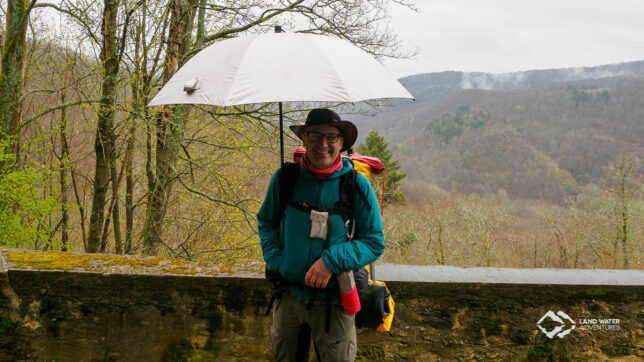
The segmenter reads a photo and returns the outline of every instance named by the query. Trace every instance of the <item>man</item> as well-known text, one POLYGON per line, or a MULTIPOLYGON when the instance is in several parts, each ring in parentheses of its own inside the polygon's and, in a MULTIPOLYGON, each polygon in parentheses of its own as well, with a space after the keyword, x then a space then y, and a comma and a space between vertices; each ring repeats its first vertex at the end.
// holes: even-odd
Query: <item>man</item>
POLYGON ((378 258, 384 250, 384 236, 376 198, 367 179, 358 173, 353 200, 353 218, 356 229, 348 230, 341 215, 329 212, 325 223, 323 210, 333 210, 340 197, 340 178, 353 170, 350 160, 341 158, 340 152, 348 150, 354 143, 357 137, 357 128, 351 122, 343 121, 337 113, 327 109, 313 109, 308 115, 304 125, 289 127, 303 142, 306 152, 299 162, 299 171, 292 192, 292 197, 282 216, 280 193, 280 169, 272 177, 265 200, 257 215, 262 249, 268 272, 278 274, 288 287, 277 300, 274 307, 271 341, 275 358, 280 361, 308 360, 308 348, 302 356, 302 346, 309 346, 308 334, 300 332, 310 329, 316 349, 322 361, 354 361, 357 347, 354 314, 346 314, 339 302, 339 292, 335 275, 346 270, 357 270, 378 258))

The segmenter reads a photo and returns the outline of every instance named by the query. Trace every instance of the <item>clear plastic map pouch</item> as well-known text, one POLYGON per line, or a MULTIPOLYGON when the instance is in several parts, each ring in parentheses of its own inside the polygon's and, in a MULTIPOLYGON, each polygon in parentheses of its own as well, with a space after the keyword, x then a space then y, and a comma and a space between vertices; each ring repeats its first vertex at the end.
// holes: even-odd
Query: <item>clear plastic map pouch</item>
POLYGON ((311 210, 310 214, 310 218, 312 222, 310 236, 312 238, 317 238, 326 239, 328 230, 327 228, 328 220, 329 215, 328 212, 322 212, 311 210))

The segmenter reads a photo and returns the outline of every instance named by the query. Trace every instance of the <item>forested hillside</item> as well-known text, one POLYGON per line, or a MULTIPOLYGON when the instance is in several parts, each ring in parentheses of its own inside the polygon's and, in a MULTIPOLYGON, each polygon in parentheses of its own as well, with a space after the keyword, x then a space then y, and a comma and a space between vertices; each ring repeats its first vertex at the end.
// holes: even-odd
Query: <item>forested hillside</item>
POLYGON ((639 75, 642 61, 587 69, 583 72, 572 70, 531 71, 502 75, 492 75, 450 72, 412 76, 402 80, 417 98, 417 102, 398 102, 388 111, 372 117, 355 117, 362 133, 375 129, 387 140, 407 177, 401 185, 409 203, 385 209, 385 230, 391 249, 384 258, 389 261, 428 264, 485 265, 532 267, 641 267, 644 253, 644 78, 639 75), (626 76, 586 79, 582 77, 616 74, 626 76), (487 89, 464 89, 479 86, 487 89))
POLYGON ((568 197, 578 194, 584 186, 597 182, 608 174, 610 161, 625 155, 632 158, 635 173, 643 174, 644 136, 644 78, 606 78, 570 83, 561 83, 512 91, 466 90, 389 113, 392 125, 374 124, 383 128, 381 132, 395 143, 394 152, 401 160, 404 170, 411 179, 419 179, 450 191, 485 194, 507 193, 512 197, 547 200, 561 203, 568 197))

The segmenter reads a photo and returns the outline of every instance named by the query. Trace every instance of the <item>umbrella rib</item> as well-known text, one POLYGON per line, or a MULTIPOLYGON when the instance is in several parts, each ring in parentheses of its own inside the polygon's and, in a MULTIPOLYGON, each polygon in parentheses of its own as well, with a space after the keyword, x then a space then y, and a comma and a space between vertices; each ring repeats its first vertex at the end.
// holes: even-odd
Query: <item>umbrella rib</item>
POLYGON ((233 76, 233 81, 229 83, 231 84, 231 88, 229 88, 227 93, 226 98, 223 103, 224 103, 224 106, 233 106, 237 105, 246 104, 247 103, 235 103, 231 101, 230 100, 230 90, 232 89, 232 85, 234 85, 238 75, 240 68, 244 61, 246 53, 248 53, 248 52, 250 48, 257 38, 257 36, 255 36, 255 38, 251 40, 240 58, 241 60, 238 67, 237 67, 233 76))
MULTIPOLYGON (((330 62, 332 70, 334 71, 337 77, 337 78, 342 84, 343 89, 345 89, 347 93, 345 99, 346 102, 349 102, 354 103, 354 100, 352 100, 345 83, 344 79, 341 78, 334 62, 330 62)), ((326 55, 328 59, 334 59, 329 57, 326 51, 316 42, 314 42, 313 45, 326 55)))

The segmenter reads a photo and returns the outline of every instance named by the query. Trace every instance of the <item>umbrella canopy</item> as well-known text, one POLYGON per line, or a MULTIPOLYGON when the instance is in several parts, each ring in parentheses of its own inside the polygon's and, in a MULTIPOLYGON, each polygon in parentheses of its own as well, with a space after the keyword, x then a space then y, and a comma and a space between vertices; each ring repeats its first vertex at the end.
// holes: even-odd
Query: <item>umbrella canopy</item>
POLYGON ((411 94, 372 56, 347 41, 320 35, 292 33, 267 33, 236 38, 215 43, 200 52, 186 63, 163 87, 148 105, 153 106, 168 104, 200 104, 224 106, 272 102, 297 102, 316 101, 353 103, 370 99, 389 98, 414 98, 411 94))

